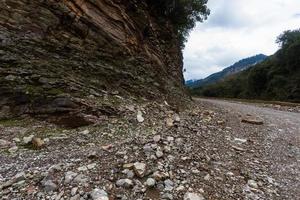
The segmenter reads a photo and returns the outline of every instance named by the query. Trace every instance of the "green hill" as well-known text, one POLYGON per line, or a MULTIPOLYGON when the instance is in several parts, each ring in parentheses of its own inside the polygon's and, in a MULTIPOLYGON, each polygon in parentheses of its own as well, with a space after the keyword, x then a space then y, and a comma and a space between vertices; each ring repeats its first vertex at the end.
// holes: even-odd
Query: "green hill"
POLYGON ((300 29, 298 30, 290 31, 286 31, 278 37, 277 41, 280 45, 281 48, 272 56, 271 56, 263 62, 256 65, 249 69, 226 78, 225 80, 207 86, 191 89, 192 94, 201 96, 214 97, 242 98, 253 99, 276 100, 287 101, 300 102, 300 29))

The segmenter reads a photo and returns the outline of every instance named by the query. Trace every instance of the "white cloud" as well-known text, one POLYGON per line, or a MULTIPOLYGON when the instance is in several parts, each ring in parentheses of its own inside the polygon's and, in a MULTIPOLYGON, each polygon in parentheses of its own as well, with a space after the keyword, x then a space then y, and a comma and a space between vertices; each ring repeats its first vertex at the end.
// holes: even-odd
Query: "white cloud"
POLYGON ((266 1, 258 0, 209 0, 208 7, 212 10, 208 20, 201 24, 198 24, 196 28, 192 31, 184 52, 184 61, 186 70, 185 77, 187 79, 203 78, 232 64, 240 59, 262 53, 269 55, 273 54, 279 47, 275 42, 277 36, 285 30, 300 28, 300 0, 270 0, 266 1))

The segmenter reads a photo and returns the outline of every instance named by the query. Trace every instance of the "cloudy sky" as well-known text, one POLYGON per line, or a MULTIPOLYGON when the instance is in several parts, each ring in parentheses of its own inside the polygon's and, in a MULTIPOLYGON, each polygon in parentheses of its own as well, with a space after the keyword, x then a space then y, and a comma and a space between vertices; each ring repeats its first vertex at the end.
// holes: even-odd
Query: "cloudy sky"
POLYGON ((275 41, 277 36, 285 30, 300 28, 300 0, 209 0, 208 6, 211 10, 211 14, 206 22, 198 24, 196 28, 191 33, 188 42, 184 51, 184 60, 186 71, 184 75, 186 80, 203 78, 226 67, 243 58, 249 57, 261 53, 268 55, 272 54, 279 48, 275 41))

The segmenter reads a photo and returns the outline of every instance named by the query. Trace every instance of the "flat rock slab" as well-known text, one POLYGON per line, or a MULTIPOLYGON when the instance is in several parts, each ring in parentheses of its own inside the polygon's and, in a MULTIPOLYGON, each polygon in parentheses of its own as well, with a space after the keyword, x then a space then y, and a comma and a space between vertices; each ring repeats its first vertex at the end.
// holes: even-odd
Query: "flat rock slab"
POLYGON ((257 125, 261 125, 264 124, 263 119, 259 118, 261 117, 251 116, 246 116, 242 118, 241 122, 246 123, 257 125))

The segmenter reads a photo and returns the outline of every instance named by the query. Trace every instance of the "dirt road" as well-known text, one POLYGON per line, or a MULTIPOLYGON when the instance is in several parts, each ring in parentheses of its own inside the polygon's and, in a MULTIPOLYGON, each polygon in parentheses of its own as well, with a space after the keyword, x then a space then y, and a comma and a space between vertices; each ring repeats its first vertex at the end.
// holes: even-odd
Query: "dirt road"
POLYGON ((292 200, 296 199, 300 199, 300 114, 296 113, 280 111, 274 109, 257 106, 253 104, 248 104, 237 102, 232 102, 220 100, 202 99, 196 99, 210 107, 216 107, 224 111, 234 117, 230 118, 227 118, 235 131, 239 132, 246 137, 256 131, 257 142, 261 143, 256 146, 261 148, 251 150, 261 153, 257 154, 258 158, 270 164, 266 170, 271 174, 278 184, 279 190, 279 199, 288 199, 292 200), (248 125, 237 122, 234 116, 244 116, 248 114, 261 117, 264 121, 264 125, 260 126, 255 126, 249 129, 248 125))

